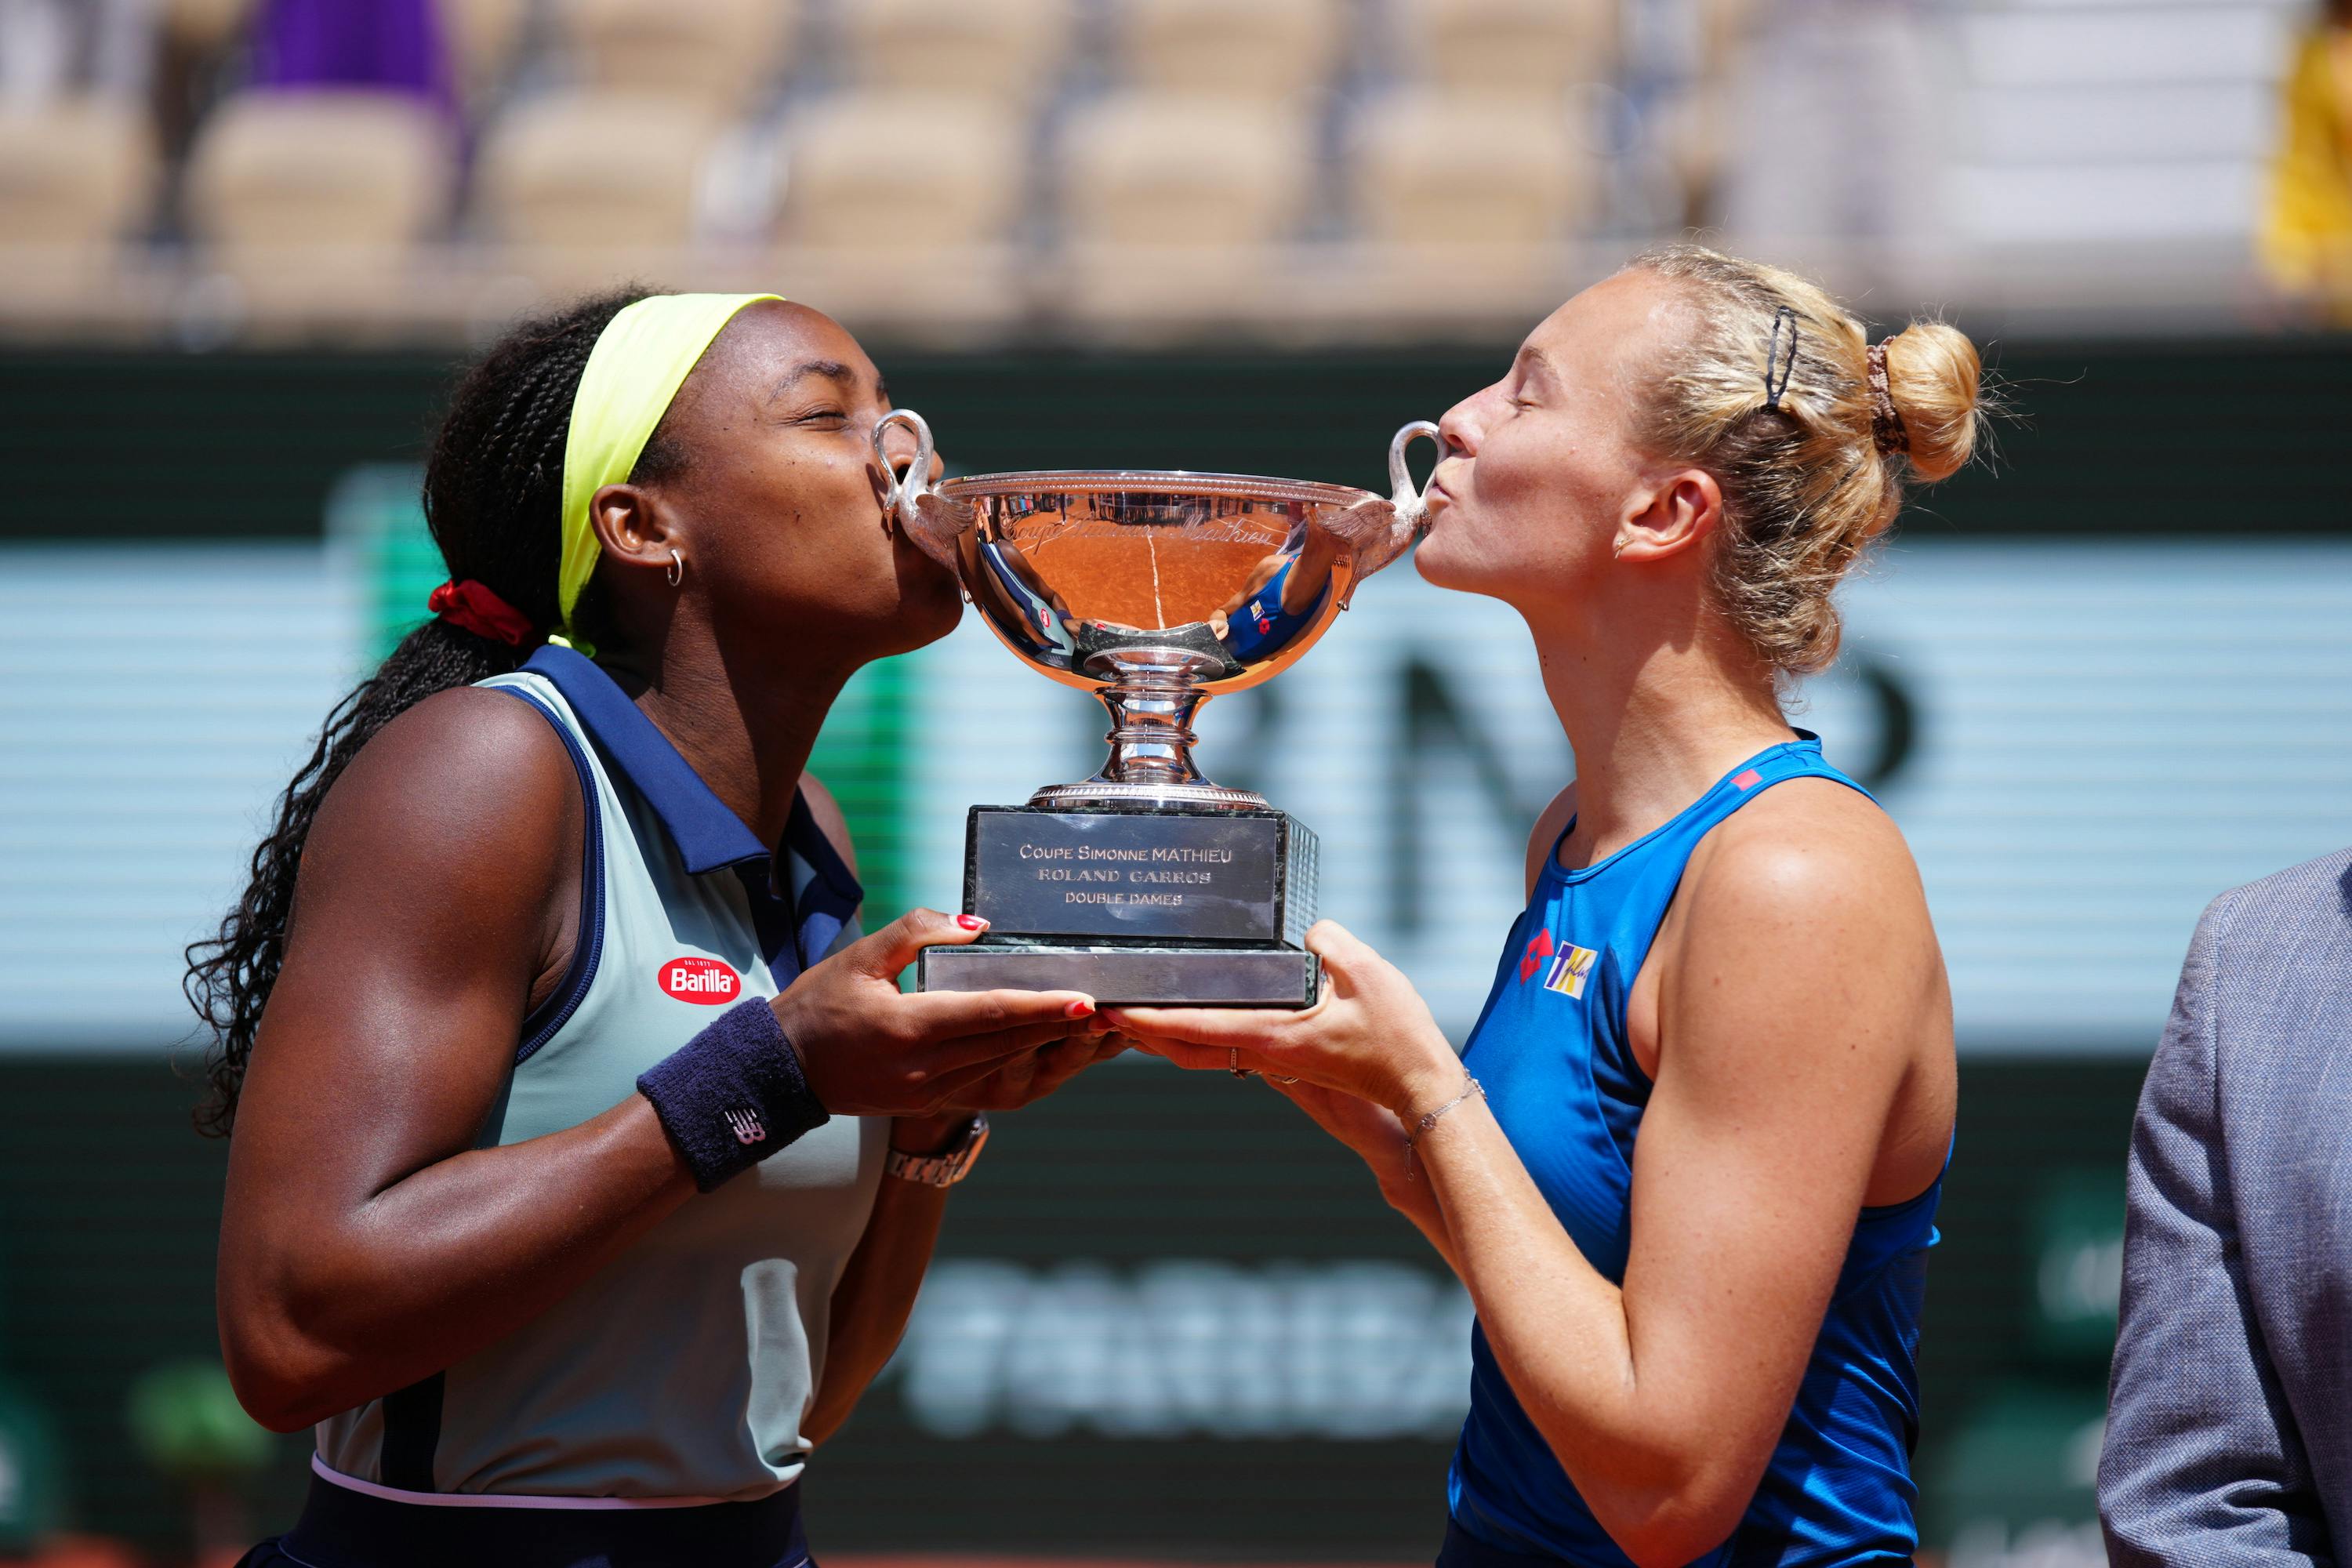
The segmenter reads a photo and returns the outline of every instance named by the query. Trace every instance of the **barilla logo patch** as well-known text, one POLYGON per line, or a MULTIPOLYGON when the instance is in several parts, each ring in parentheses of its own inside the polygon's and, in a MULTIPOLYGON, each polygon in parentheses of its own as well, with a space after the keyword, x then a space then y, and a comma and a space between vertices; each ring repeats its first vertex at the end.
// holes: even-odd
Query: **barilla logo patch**
POLYGON ((657 976, 660 987, 667 995, 681 1001, 701 1005, 720 1005, 734 1002, 740 994, 740 980, 734 971, 723 963, 707 957, 688 956, 673 959, 660 967, 657 976))
POLYGON ((1583 994, 1587 979, 1598 956, 1595 951, 1570 944, 1553 960, 1544 984, 1545 989, 1580 999, 1583 994))

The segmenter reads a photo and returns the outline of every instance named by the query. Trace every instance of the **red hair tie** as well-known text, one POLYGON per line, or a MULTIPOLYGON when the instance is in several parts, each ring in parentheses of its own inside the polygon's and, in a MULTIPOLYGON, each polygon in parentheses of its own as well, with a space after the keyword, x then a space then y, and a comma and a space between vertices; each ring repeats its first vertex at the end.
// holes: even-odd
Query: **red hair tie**
POLYGON ((427 607, 438 617, 477 636, 520 647, 533 635, 532 622, 486 585, 475 580, 452 580, 432 589, 427 607))

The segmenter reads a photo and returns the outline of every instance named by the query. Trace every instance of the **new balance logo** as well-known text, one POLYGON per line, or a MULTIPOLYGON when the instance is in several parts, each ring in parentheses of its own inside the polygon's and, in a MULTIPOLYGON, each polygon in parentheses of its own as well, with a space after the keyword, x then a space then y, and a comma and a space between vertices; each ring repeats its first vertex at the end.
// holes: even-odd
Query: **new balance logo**
POLYGON ((756 1144, 764 1141, 766 1133, 763 1126, 755 1114, 746 1109, 726 1111, 726 1121, 738 1142, 746 1145, 756 1144))

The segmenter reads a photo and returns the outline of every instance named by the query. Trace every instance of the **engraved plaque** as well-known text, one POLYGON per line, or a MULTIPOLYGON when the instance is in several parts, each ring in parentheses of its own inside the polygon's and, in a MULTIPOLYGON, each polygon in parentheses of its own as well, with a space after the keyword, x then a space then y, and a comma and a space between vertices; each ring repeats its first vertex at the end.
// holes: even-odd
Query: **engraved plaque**
POLYGON ((975 806, 969 816, 967 906, 990 921, 995 933, 1208 941, 1279 942, 1285 939, 1285 841, 1296 829, 1276 814, 1077 813, 975 806))

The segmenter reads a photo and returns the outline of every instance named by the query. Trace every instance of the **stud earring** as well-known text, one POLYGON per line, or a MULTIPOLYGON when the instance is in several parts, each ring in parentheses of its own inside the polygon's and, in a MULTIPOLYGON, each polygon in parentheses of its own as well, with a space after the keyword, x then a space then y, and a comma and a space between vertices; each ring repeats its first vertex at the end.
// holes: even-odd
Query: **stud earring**
POLYGON ((666 573, 667 584, 675 589, 680 584, 684 574, 685 563, 677 550, 673 547, 670 552, 671 563, 666 573))

